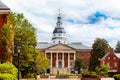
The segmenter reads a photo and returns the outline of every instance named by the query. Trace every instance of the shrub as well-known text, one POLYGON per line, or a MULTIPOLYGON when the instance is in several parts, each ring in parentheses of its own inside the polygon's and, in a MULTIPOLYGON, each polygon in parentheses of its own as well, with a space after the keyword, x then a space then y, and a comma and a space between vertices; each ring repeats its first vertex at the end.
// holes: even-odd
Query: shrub
POLYGON ((86 71, 82 73, 82 77, 85 78, 98 78, 99 76, 96 72, 92 72, 86 71))
POLYGON ((17 68, 11 63, 7 62, 7 63, 0 64, 0 80, 15 80, 17 77, 17 68))
POLYGON ((101 76, 107 76, 108 74, 107 75, 109 68, 107 65, 103 65, 97 70, 97 74, 99 74, 101 76))
POLYGON ((41 76, 40 74, 40 78, 48 78, 49 76, 50 75, 46 75, 42 74, 41 76))
POLYGON ((83 79, 84 78, 86 78, 90 77, 90 72, 88 71, 84 71, 82 74, 83 79))
POLYGON ((57 77, 55 78, 69 78, 69 75, 67 74, 60 74, 55 76, 57 77))
POLYGON ((91 77, 94 78, 98 78, 100 76, 95 72, 91 72, 91 77))
POLYGON ((115 80, 120 80, 120 74, 116 74, 113 76, 115 80))
POLYGON ((15 79, 13 75, 9 74, 0 74, 0 80, 14 80, 15 79))

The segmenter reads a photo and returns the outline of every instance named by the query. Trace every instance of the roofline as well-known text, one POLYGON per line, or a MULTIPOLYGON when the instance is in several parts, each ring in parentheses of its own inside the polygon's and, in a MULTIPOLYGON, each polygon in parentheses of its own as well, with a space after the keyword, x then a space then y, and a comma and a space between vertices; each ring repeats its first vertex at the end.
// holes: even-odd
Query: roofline
POLYGON ((82 50, 93 50, 91 49, 76 49, 77 51, 82 50))
POLYGON ((10 8, 0 8, 0 10, 10 10, 10 8))
POLYGON ((5 9, 7 10, 0 9, 0 14, 7 14, 11 12, 11 10, 9 9, 5 9))
POLYGON ((53 47, 60 44, 64 45, 75 50, 76 50, 76 49, 72 47, 65 44, 60 43, 58 44, 57 44, 50 46, 44 49, 47 49, 51 47, 53 47))

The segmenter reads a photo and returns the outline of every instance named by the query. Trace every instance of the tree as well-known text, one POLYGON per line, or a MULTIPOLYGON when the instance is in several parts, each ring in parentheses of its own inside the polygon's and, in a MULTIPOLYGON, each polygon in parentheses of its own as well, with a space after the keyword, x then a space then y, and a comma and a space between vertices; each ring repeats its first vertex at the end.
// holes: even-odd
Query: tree
POLYGON ((75 70, 77 70, 79 74, 81 72, 81 68, 82 70, 85 66, 84 63, 80 57, 77 57, 75 61, 75 67, 74 65, 75 70))
POLYGON ((8 62, 1 64, 0 65, 0 80, 16 80, 17 78, 17 69, 12 63, 8 62))
POLYGON ((9 48, 10 50, 10 46, 14 45, 12 43, 13 39, 12 36, 13 30, 12 32, 13 28, 9 26, 11 25, 8 23, 6 24, 4 24, 2 28, 0 30, 0 43, 1 53, 0 57, 1 56, 0 62, 2 63, 8 61, 8 60, 11 61, 9 58, 13 55, 11 54, 9 48))
POLYGON ((115 51, 116 53, 120 53, 120 41, 117 41, 116 48, 115 46, 115 51))
POLYGON ((103 65, 97 70, 97 74, 101 76, 106 76, 109 70, 109 66, 107 65, 103 65))
POLYGON ((18 57, 17 46, 19 45, 21 46, 20 59, 20 69, 22 77, 24 77, 29 73, 34 73, 35 71, 35 63, 36 65, 35 61, 36 59, 35 48, 37 43, 36 38, 36 32, 35 34, 36 29, 29 23, 27 19, 26 20, 23 14, 10 13, 12 14, 9 14, 8 19, 9 19, 9 23, 11 24, 10 26, 14 27, 14 52, 13 59, 13 63, 17 68, 18 66, 18 62, 17 62, 18 60, 17 55, 18 57))
POLYGON ((95 71, 96 68, 100 66, 100 59, 103 58, 103 57, 109 49, 110 47, 108 43, 105 39, 101 38, 97 38, 94 42, 92 46, 93 50, 92 48, 92 54, 90 58, 90 63, 89 70, 91 71, 95 71))
POLYGON ((49 63, 49 59, 45 57, 44 53, 41 51, 36 51, 37 55, 36 61, 37 73, 40 73, 40 71, 44 70, 49 68, 50 64, 49 63))

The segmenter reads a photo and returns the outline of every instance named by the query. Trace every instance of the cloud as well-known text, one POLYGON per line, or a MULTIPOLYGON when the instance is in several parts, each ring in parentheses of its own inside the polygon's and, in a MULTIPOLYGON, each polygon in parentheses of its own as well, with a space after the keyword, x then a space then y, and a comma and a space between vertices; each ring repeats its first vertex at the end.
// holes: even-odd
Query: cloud
POLYGON ((120 40, 119 36, 120 34, 120 4, 119 6, 120 0, 72 0, 74 1, 66 0, 37 0, 39 1, 33 0, 1 0, 9 7, 10 7, 13 12, 22 13, 24 13, 25 16, 36 29, 37 27, 37 37, 38 41, 51 41, 52 33, 53 30, 56 25, 56 19, 58 12, 58 8, 61 8, 61 13, 63 21, 63 25, 67 33, 68 42, 73 42, 77 41, 82 42, 82 43, 87 45, 92 46, 92 44, 97 37, 105 38, 109 43, 112 47, 115 47, 117 39, 118 40, 120 40))

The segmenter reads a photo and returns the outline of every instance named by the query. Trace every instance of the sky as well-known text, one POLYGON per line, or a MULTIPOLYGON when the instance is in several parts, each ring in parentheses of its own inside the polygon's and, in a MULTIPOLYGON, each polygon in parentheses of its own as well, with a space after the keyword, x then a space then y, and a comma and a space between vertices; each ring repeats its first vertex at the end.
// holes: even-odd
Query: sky
POLYGON ((94 42, 95 39, 99 37, 99 38, 103 38, 107 40, 111 47, 115 48, 117 41, 120 40, 120 4, 119 6, 120 0, 1 0, 2 2, 8 6, 11 10, 12 11, 18 13, 23 13, 24 15, 35 28, 37 29, 36 34, 38 42, 51 42, 52 37, 52 33, 56 25, 57 17, 59 12, 58 11, 59 7, 62 18, 63 25, 65 29, 66 30, 68 43, 73 42, 79 42, 83 43, 83 44, 91 47, 94 42))

